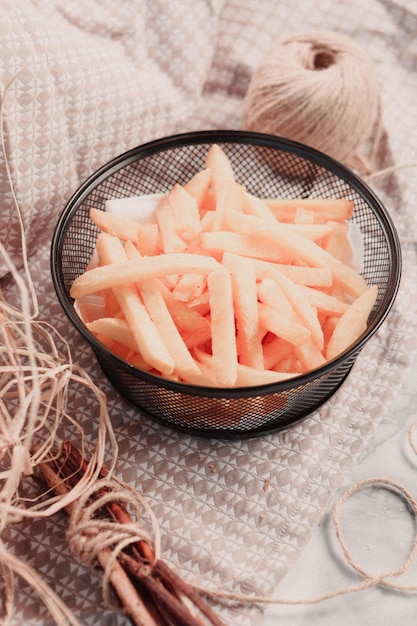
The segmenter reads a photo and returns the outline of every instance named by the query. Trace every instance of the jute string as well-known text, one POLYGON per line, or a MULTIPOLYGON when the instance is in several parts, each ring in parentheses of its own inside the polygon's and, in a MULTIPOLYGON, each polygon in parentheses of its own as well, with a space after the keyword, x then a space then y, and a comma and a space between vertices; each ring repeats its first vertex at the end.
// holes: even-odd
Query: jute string
POLYGON ((156 517, 144 498, 135 490, 113 478, 98 480, 86 490, 73 506, 67 537, 71 551, 79 560, 85 562, 92 568, 96 565, 99 560, 100 554, 109 549, 111 554, 105 565, 102 583, 103 598, 107 605, 112 605, 110 585, 111 574, 115 561, 122 550, 132 544, 144 540, 151 546, 155 555, 155 562, 160 556, 160 530, 156 517), (132 523, 119 523, 100 518, 100 510, 111 502, 116 502, 130 511, 132 523), (149 521, 147 525, 143 519, 143 511, 147 514, 149 521))
POLYGON ((359 164, 362 171, 372 171, 383 129, 382 125, 379 89, 375 68, 370 56, 348 37, 337 32, 323 30, 296 34, 274 45, 266 54, 253 74, 243 104, 243 127, 247 130, 267 133, 280 136, 309 145, 348 165, 359 164))
MULTIPOLYGON (((373 477, 363 480, 351 486, 337 500, 332 511, 332 519, 337 540, 346 561, 361 579, 357 584, 344 587, 334 591, 307 598, 281 598, 258 595, 248 595, 193 585, 197 591, 219 601, 227 601, 244 604, 270 604, 295 605, 318 604, 335 597, 360 592, 377 586, 384 587, 393 591, 406 593, 417 592, 417 585, 408 585, 397 582, 415 560, 417 555, 417 500, 404 486, 388 478, 373 477), (344 504, 360 491, 370 487, 389 490, 405 503, 415 522, 415 533, 408 555, 400 566, 375 575, 370 573, 354 559, 344 536, 341 520, 341 511, 344 504)), ((137 492, 114 479, 99 480, 84 492, 73 508, 68 535, 69 544, 73 554, 93 567, 102 551, 111 549, 111 557, 107 562, 103 579, 103 597, 107 604, 111 606, 110 578, 112 567, 118 555, 125 547, 138 541, 145 540, 153 547, 155 554, 155 561, 159 558, 161 537, 158 521, 144 498, 137 492), (97 518, 97 512, 107 503, 114 501, 133 509, 132 524, 121 524, 97 518), (150 529, 143 521, 142 509, 146 511, 150 519, 150 529)), ((408 432, 408 440, 412 450, 417 456, 417 447, 414 436, 417 425, 417 421, 412 424, 408 432)))

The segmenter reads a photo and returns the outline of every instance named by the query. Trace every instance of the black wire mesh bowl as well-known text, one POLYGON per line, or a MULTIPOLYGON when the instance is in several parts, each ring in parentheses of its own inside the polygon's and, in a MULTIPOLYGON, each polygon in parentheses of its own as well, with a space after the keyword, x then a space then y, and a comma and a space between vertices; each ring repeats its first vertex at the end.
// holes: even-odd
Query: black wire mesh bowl
POLYGON ((292 141, 262 134, 236 131, 203 131, 178 135, 154 141, 133 149, 115 158, 92 175, 76 192, 67 204, 56 226, 51 246, 51 272, 56 293, 67 316, 91 347, 103 371, 114 387, 144 414, 169 427, 196 435, 220 438, 243 437, 265 434, 285 427, 307 416, 331 397, 347 377, 360 351, 384 321, 394 302, 399 286, 401 270, 401 256, 397 234, 387 211, 371 190, 352 172, 324 154, 292 141), (378 296, 365 331, 349 349, 321 367, 287 381, 253 387, 226 389, 195 386, 166 380, 133 367, 108 350, 88 330, 78 315, 69 293, 73 280, 85 270, 94 249, 98 231, 88 216, 92 207, 103 209, 106 199, 168 191, 175 182, 184 183, 198 170, 203 168, 207 151, 214 142, 220 144, 230 159, 237 179, 253 194, 263 197, 317 197, 328 198, 347 197, 353 200, 355 207, 352 219, 360 228, 364 244, 362 274, 369 285, 378 285, 378 296))

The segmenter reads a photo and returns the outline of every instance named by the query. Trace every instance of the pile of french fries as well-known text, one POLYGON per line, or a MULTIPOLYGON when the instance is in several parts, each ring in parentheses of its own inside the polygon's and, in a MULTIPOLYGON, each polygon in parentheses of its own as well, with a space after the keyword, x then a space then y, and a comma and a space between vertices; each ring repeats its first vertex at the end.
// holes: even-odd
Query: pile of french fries
POLYGON ((353 212, 353 201, 346 199, 296 199, 260 198, 250 193, 237 181, 229 158, 221 146, 215 143, 207 152, 204 166, 184 185, 177 184, 156 198, 154 214, 144 222, 113 211, 115 205, 128 202, 140 208, 146 196, 111 201, 113 212, 91 209, 91 218, 99 229, 94 259, 84 273, 73 281, 71 294, 88 329, 115 354, 140 369, 186 384, 229 388, 268 384, 288 379, 321 366, 348 348, 366 329, 368 318, 377 298, 377 286, 369 286, 350 261, 349 219, 353 212))

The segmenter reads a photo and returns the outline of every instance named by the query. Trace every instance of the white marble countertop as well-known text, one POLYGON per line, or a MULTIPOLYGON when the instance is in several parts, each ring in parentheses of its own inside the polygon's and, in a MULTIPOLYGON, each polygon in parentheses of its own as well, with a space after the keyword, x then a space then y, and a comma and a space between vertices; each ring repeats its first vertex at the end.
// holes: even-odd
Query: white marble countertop
MULTIPOLYGON (((411 550, 417 531, 417 520, 401 498, 385 488, 371 486, 360 490, 340 507, 340 521, 345 541, 356 563, 373 575, 381 574, 401 567, 411 550)), ((406 593, 380 587, 376 587, 363 591, 342 595, 316 603, 290 605, 274 604, 267 607, 260 626, 334 626, 363 626, 367 625, 390 626, 397 623, 403 626, 414 626, 417 622, 417 592, 406 593)), ((349 488, 366 480, 376 478, 394 481, 417 498, 417 459, 408 443, 408 431, 417 418, 417 358, 415 358, 404 385, 357 464, 347 477, 335 501, 349 488)), ((363 580, 347 563, 337 539, 330 511, 295 564, 286 575, 276 590, 275 598, 300 600, 317 597, 356 585, 363 580)), ((396 582, 407 585, 417 585, 417 558, 396 582)))

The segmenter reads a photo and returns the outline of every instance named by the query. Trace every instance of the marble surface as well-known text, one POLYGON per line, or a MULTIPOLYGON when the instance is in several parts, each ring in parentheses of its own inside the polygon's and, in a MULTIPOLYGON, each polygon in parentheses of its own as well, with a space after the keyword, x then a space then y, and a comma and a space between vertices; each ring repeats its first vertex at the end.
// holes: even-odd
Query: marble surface
MULTIPOLYGON (((339 508, 339 518, 345 542, 355 562, 365 570, 375 576, 401 568, 411 551, 417 531, 417 520, 403 499, 389 489, 374 484, 358 491, 339 508)), ((371 625, 390 626, 396 623, 406 626, 415 626, 417 618, 417 593, 401 592, 379 587, 341 595, 315 603, 287 605, 274 604, 267 607, 260 626, 328 626, 336 624, 340 626, 367 626, 371 625)), ((417 457, 413 452, 408 440, 409 429, 417 420, 417 354, 404 384, 373 438, 346 479, 336 498, 335 503, 347 489, 369 479, 381 479, 393 481, 417 498, 417 457)), ((347 562, 336 536, 332 509, 325 517, 303 553, 276 589, 275 598, 298 601, 312 599, 357 585, 363 580, 347 562)), ((389 580, 405 585, 417 585, 417 558, 402 576, 389 580)), ((414 434, 417 443, 417 428, 414 434)))

